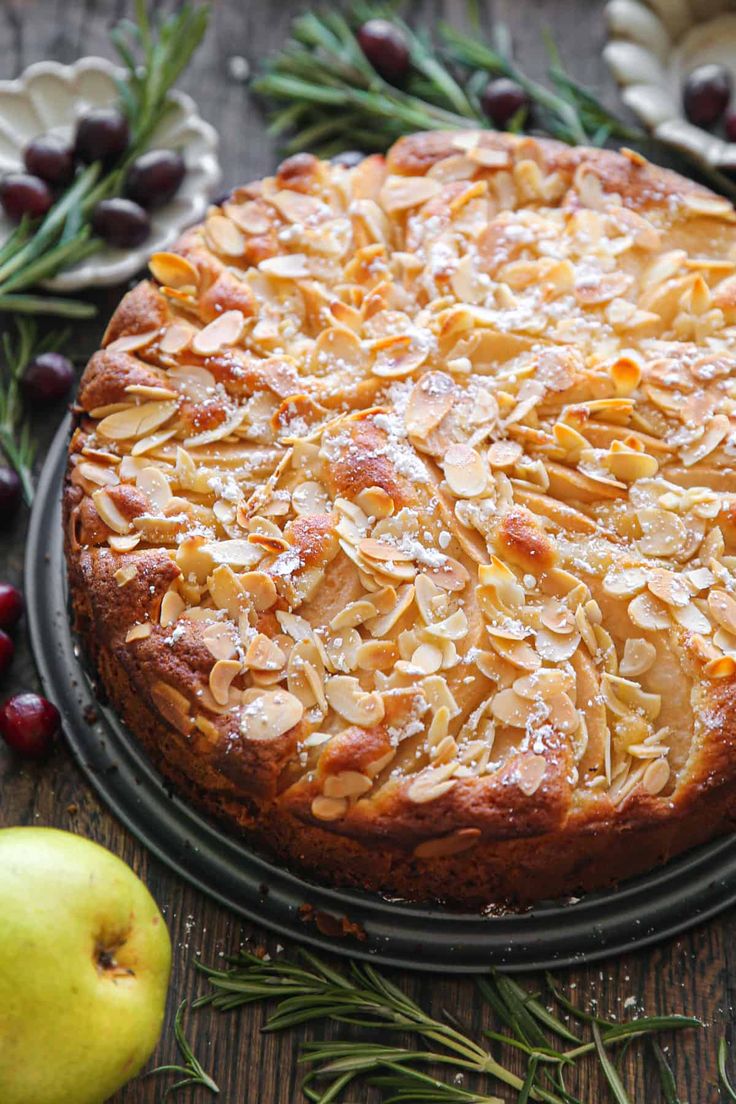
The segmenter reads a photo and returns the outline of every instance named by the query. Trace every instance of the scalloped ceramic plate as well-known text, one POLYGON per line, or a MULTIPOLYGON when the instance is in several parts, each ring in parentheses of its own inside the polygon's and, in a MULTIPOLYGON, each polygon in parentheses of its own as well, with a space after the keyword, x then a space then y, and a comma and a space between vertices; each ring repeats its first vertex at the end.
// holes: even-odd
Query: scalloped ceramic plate
MULTIPOLYGON (((171 96, 172 108, 152 135, 150 148, 176 148, 184 155, 187 171, 183 183, 173 201, 151 214, 152 230, 148 239, 134 251, 105 247, 44 284, 50 290, 68 292, 90 287, 114 285, 125 281, 142 269, 151 253, 171 245, 184 228, 202 218, 220 177, 220 169, 216 154, 218 139, 214 128, 200 118, 194 101, 185 94, 175 91, 171 96)), ((0 174, 21 169, 23 149, 30 139, 40 134, 50 132, 69 137, 77 117, 89 108, 110 106, 118 100, 115 78, 125 74, 104 58, 87 57, 69 66, 50 61, 33 64, 16 80, 0 81, 0 174)), ((0 242, 4 241, 13 228, 11 222, 0 212, 0 242)))
POLYGON ((622 98, 649 130, 659 139, 694 155, 715 168, 736 166, 736 145, 691 123, 685 118, 682 107, 682 81, 691 70, 701 64, 713 62, 727 66, 736 85, 736 3, 725 0, 610 0, 605 9, 610 38, 603 53, 612 74, 622 88, 622 98))

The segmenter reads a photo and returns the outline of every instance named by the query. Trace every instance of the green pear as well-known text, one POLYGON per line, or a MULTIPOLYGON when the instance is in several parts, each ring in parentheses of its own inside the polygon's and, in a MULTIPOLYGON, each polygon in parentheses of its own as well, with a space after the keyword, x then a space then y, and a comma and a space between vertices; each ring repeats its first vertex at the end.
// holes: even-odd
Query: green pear
POLYGON ((4 1104, 101 1104, 138 1072, 151 1055, 161 1031, 171 963, 171 943, 165 923, 147 888, 124 862, 99 845, 72 833, 41 827, 0 829, 0 1101, 4 1104))

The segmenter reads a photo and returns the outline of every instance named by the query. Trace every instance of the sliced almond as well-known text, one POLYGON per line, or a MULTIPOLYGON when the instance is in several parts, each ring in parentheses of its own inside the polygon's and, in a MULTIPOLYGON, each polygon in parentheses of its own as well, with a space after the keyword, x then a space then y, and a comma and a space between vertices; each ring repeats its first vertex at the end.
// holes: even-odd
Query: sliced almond
POLYGON ((666 607, 650 594, 641 593, 628 604, 628 615, 633 624, 639 628, 646 630, 667 630, 670 626, 670 618, 666 607))
POLYGON ((280 737, 299 723, 304 713, 304 708, 299 699, 285 690, 280 688, 275 690, 248 690, 244 692, 240 724, 241 732, 245 738, 257 741, 268 741, 280 737))
POLYGON ((639 548, 647 555, 666 558, 678 555, 685 549, 688 539, 687 530, 682 520, 672 511, 656 508, 644 508, 637 511, 637 517, 643 534, 638 543, 639 548))
POLYGON ((229 257, 242 257, 246 250, 246 239, 243 233, 233 221, 224 215, 213 214, 206 218, 204 230, 206 239, 209 246, 216 252, 229 257))
POLYGON ((149 261, 149 267, 152 274, 159 284, 178 289, 189 287, 194 289, 198 288, 199 276, 198 271, 190 261, 181 255, 170 252, 158 252, 153 254, 149 261))
POLYGON ((212 656, 217 660, 230 660, 236 655, 236 646, 231 625, 227 623, 214 622, 206 626, 202 633, 202 640, 212 656))
POLYGON ((328 679, 325 688, 325 695, 329 704, 338 714, 351 723, 364 727, 370 727, 380 723, 384 716, 385 711, 383 701, 379 693, 363 691, 357 678, 346 675, 336 675, 328 679))
POLYGON ((101 489, 92 493, 92 501, 101 520, 114 532, 121 535, 128 534, 131 528, 131 524, 118 509, 105 489, 101 489))
POLYGON ((343 798, 360 797, 371 789, 373 784, 372 779, 358 771, 352 770, 344 770, 336 774, 328 776, 325 780, 323 786, 323 791, 326 797, 333 798, 343 798))
POLYGON ((665 758, 659 758, 650 763, 644 772, 641 783, 642 787, 648 794, 653 795, 660 793, 665 788, 670 777, 670 766, 665 758))
POLYGON ((243 661, 245 666, 250 669, 260 671, 280 671, 286 666, 286 656, 277 643, 262 633, 258 633, 251 639, 243 661))
POLYGON ((178 403, 174 401, 157 401, 129 407, 111 414, 101 420, 97 425, 97 432, 110 440, 126 440, 144 436, 161 426, 171 418, 176 411, 178 403))
POLYGON ((711 614, 716 623, 731 634, 736 634, 736 599, 725 590, 717 588, 711 590, 708 596, 708 606, 711 614))
POLYGON ((387 177, 381 189, 379 196, 379 201, 385 212, 390 215, 416 207, 428 201, 439 193, 441 186, 437 180, 424 176, 402 176, 396 175, 387 177))
POLYGON ((510 440, 499 440, 491 444, 488 449, 486 455, 487 460, 491 467, 500 470, 509 470, 520 460, 523 454, 523 450, 521 446, 518 442, 510 440))
POLYGON ((540 755, 525 755, 518 764, 515 771, 515 779, 522 793, 529 797, 535 794, 544 779, 547 768, 546 760, 540 755))
POLYGON ((449 447, 444 455, 443 467, 445 478, 453 493, 461 497, 470 498, 476 497, 484 492, 488 483, 488 470, 482 459, 475 449, 467 445, 455 444, 449 447))
POLYGON ((690 588, 685 580, 673 572, 662 568, 652 568, 648 574, 647 584, 649 591, 667 605, 675 607, 684 607, 690 602, 691 596, 690 588))
POLYGON ((212 668, 209 677, 209 687, 213 697, 218 705, 228 705, 230 686, 235 677, 241 672, 240 660, 218 660, 212 668))
POLYGON ((168 627, 176 622, 186 608, 186 603, 179 593, 175 590, 168 590, 163 598, 160 611, 159 620, 162 627, 168 627))
POLYGON ((328 821, 337 820, 344 816, 348 809, 348 803, 347 799, 341 798, 332 798, 320 795, 313 800, 311 806, 312 815, 319 820, 328 821))
POLYGON ((229 310, 220 315, 198 332, 192 340, 192 349, 197 353, 204 356, 212 355, 224 347, 228 347, 237 343, 241 336, 244 325, 244 316, 240 310, 229 310))
POLYGON ((651 668, 656 658, 656 648, 647 640, 640 638, 630 638, 625 641, 623 655, 619 664, 619 673, 623 676, 629 678, 635 678, 643 674, 651 668))
POLYGON ((128 643, 148 638, 152 632, 152 625, 148 623, 135 624, 126 634, 125 642, 128 643))
POLYGON ((122 588, 134 579, 137 575, 137 567, 134 565, 128 565, 118 569, 113 576, 118 587, 122 588))

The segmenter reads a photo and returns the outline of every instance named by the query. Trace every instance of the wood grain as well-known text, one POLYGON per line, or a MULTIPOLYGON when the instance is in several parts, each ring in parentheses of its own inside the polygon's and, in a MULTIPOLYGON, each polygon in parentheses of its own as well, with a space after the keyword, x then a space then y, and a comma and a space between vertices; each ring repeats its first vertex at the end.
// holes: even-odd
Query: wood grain
MULTIPOLYGON (((99 803, 63 746, 43 766, 24 766, 0 748, 0 825, 26 824, 53 825, 89 836, 123 857, 145 879, 167 916, 175 946, 175 964, 167 1026, 153 1062, 158 1063, 176 1059, 170 1020, 180 1000, 196 996, 203 988, 193 965, 198 957, 213 963, 248 939, 273 948, 276 942, 196 892, 145 851, 99 803)), ((697 1014, 711 1025, 707 1031, 667 1040, 683 1098, 697 1104, 717 1101, 715 1058, 717 1042, 724 1029, 730 1036, 736 978, 736 916, 730 911, 671 942, 615 961, 561 972, 560 979, 583 1004, 595 999, 601 1011, 621 1016, 630 996, 649 1012, 679 1011, 697 1014)), ((305 5, 295 0, 215 0, 211 30, 183 84, 222 135, 223 184, 230 185, 261 175, 274 166, 276 153, 244 85, 230 76, 229 58, 244 56, 255 68, 268 52, 283 42, 290 16, 305 5)), ((296 1061, 299 1039, 314 1036, 310 1031, 278 1037, 260 1034, 264 1010, 256 1008, 224 1016, 205 1010, 187 1018, 187 1033, 198 1055, 220 1083, 222 1104, 296 1104, 301 1098, 296 1061)), ((83 54, 110 54, 108 32, 113 22, 132 7, 121 0, 4 0, 0 5, 0 77, 12 77, 32 61, 49 57, 68 62, 83 54)), ((551 28, 573 73, 613 104, 618 100, 599 57, 604 39, 602 5, 594 0, 500 0, 480 5, 484 28, 499 18, 511 27, 520 61, 533 75, 543 75, 545 62, 540 33, 545 25, 551 28)), ((472 1031, 490 1023, 470 980, 437 980, 428 975, 398 975, 399 982, 438 1014, 448 1008, 472 1031)), ((26 519, 21 518, 0 537, 1 576, 20 581, 26 519)), ((640 1061, 631 1049, 624 1064, 632 1101, 649 1104, 660 1099, 654 1082, 643 1078, 640 1061)), ((413 5, 413 17, 427 21, 442 17, 462 25, 466 6, 459 0, 428 0, 413 5)), ((37 685, 31 657, 21 629, 17 658, 2 694, 37 685)), ((78 329, 74 351, 80 362, 94 348, 116 296, 100 295, 100 322, 78 329)), ((162 1081, 138 1079, 115 1098, 117 1104, 152 1104, 160 1098, 162 1081)), ((606 1100, 606 1088, 586 1074, 569 1088, 588 1104, 606 1100)), ((58 419, 56 411, 35 421, 41 458, 58 419)), ((350 1095, 353 1104, 367 1104, 377 1098, 361 1088, 350 1095)), ((184 1097, 193 1104, 212 1099, 207 1094, 192 1090, 184 1097)))

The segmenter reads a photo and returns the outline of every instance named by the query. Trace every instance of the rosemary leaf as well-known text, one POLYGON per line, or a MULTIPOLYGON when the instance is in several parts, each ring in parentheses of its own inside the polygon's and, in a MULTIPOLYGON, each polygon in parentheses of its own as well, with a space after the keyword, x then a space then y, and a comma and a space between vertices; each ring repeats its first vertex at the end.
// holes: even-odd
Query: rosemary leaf
POLYGON ((179 1073, 183 1075, 182 1079, 168 1087, 161 1098, 163 1102, 171 1095, 180 1089, 190 1086, 200 1086, 206 1089, 214 1095, 219 1094, 219 1088, 212 1078, 204 1069, 194 1054, 190 1045, 185 1036, 183 1028, 183 1016, 188 1004, 185 1000, 180 1003, 175 1017, 174 1028, 175 1037, 178 1049, 184 1060, 184 1065, 170 1064, 157 1067, 151 1071, 147 1076, 155 1075, 169 1072, 179 1073))
POLYGON ((650 1046, 658 1069, 663 1096, 666 1104, 681 1104, 678 1094, 674 1075, 666 1059, 663 1051, 655 1041, 651 1039, 650 1046))
POLYGON ((724 1092, 730 1101, 736 1102, 736 1090, 729 1078, 726 1067, 729 1054, 729 1049, 724 1037, 719 1042, 717 1058, 719 1085, 720 1089, 724 1092))
POLYGON ((617 1104, 632 1104, 616 1068, 608 1057, 601 1035, 599 1025, 594 1022, 592 1028, 595 1047, 603 1073, 610 1088, 613 1096, 617 1104))

